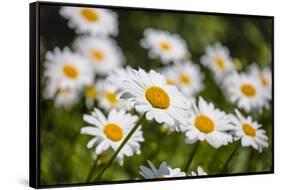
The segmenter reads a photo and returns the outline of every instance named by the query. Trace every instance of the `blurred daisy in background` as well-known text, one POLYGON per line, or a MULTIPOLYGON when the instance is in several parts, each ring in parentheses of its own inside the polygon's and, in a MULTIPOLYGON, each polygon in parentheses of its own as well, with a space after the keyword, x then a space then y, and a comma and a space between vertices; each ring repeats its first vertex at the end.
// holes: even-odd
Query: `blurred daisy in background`
POLYGON ((63 89, 58 91, 56 96, 54 100, 54 103, 57 108, 62 107, 68 110, 78 103, 80 99, 80 95, 78 91, 72 90, 63 89))
POLYGON ((121 50, 118 46, 115 41, 109 38, 105 37, 104 37, 83 36, 78 38, 77 39, 74 44, 75 49, 90 60, 96 73, 103 75, 109 74, 107 73, 118 68, 124 64, 125 59, 121 50))
POLYGON ((265 92, 259 80, 258 80, 254 77, 248 74, 244 73, 234 73, 226 77, 226 78, 223 85, 224 89, 223 90, 226 96, 232 103, 236 103, 238 107, 243 109, 248 112, 254 109, 260 109, 267 104, 267 97, 265 92))
POLYGON ((178 177, 182 177, 186 176, 185 172, 183 172, 178 168, 173 169, 164 162, 161 163, 159 168, 158 169, 149 161, 147 161, 149 165, 149 167, 144 166, 140 166, 140 172, 139 172, 141 176, 142 176, 146 179, 158 179, 167 178, 178 177))
MULTIPOLYGON (((110 148, 116 151, 119 146, 134 126, 138 118, 138 117, 125 112, 126 111, 122 110, 117 111, 116 109, 111 109, 107 117, 98 109, 94 109, 94 111, 89 115, 85 114, 83 117, 84 121, 90 124, 90 126, 83 127, 81 130, 81 134, 90 135, 94 137, 88 142, 87 147, 91 148, 96 145, 95 153, 99 155, 110 148)), ((124 156, 132 156, 135 154, 140 154, 140 143, 144 142, 143 133, 140 126, 134 133, 118 154, 116 159, 121 166, 123 164, 124 156)))
POLYGON ((166 78, 168 84, 177 86, 178 88, 181 92, 188 97, 191 97, 195 95, 202 90, 204 86, 203 82, 204 76, 202 72, 201 74, 200 68, 199 66, 195 64, 190 61, 186 61, 181 63, 176 63, 175 65, 168 67, 166 67, 163 71, 163 73, 166 78))
POLYGON ((99 106, 107 111, 113 108, 120 109, 128 110, 130 109, 130 105, 129 101, 125 99, 121 99, 120 96, 122 95, 119 90, 118 87, 113 84, 107 80, 99 80, 97 83, 97 89, 98 93, 97 97, 99 106))
POLYGON ((69 20, 68 24, 70 28, 74 28, 77 33, 85 33, 95 35, 111 35, 116 36, 118 33, 118 25, 117 14, 111 10, 98 8, 80 7, 71 7, 65 6, 60 9, 60 14, 65 18, 69 20))
POLYGON ((141 41, 140 43, 142 47, 148 49, 149 51, 149 57, 153 59, 158 58, 160 58, 163 63, 166 64, 171 61, 179 61, 187 58, 188 54, 189 56, 188 48, 185 41, 177 34, 172 34, 166 31, 157 30, 153 29, 146 29, 144 32, 144 37, 141 41))
POLYGON ((186 137, 186 142, 189 144, 193 143, 197 141, 206 141, 215 148, 218 148, 229 143, 233 140, 232 136, 228 132, 233 129, 229 116, 222 111, 216 109, 212 103, 207 103, 203 98, 199 97, 198 106, 194 105, 193 107, 194 111, 187 125, 181 127, 186 129, 185 135, 186 137))
POLYGON ((234 116, 232 117, 232 121, 235 127, 236 127, 234 131, 234 140, 241 140, 241 145, 244 147, 248 147, 250 146, 262 153, 262 149, 268 147, 268 138, 266 135, 266 131, 262 129, 262 125, 253 120, 251 116, 245 117, 236 109, 235 111, 236 115, 236 117, 234 116))
POLYGON ((253 63, 248 68, 248 73, 254 77, 259 81, 265 92, 265 94, 268 100, 270 101, 272 98, 272 73, 270 68, 266 67, 262 69, 259 68, 257 64, 253 63))
POLYGON ((47 99, 54 99, 54 103, 55 107, 59 108, 63 108, 67 110, 71 109, 71 108, 79 102, 80 98, 80 92, 76 90, 62 89, 60 89, 58 83, 56 83, 52 80, 48 80, 46 83, 46 85, 44 91, 44 98, 47 99))
POLYGON ((222 82, 222 81, 226 75, 233 71, 235 71, 235 67, 233 63, 228 49, 217 42, 213 45, 207 47, 205 53, 206 54, 201 57, 201 62, 204 66, 208 68, 212 71, 215 78, 215 81, 219 83, 222 82))
POLYGON ((169 126, 173 126, 178 122, 185 122, 190 116, 191 102, 179 92, 175 86, 168 85, 164 76, 152 70, 147 73, 143 69, 135 70, 128 67, 127 69, 127 73, 121 75, 125 78, 121 78, 115 83, 122 83, 117 85, 121 87, 124 92, 122 96, 123 98, 127 98, 131 101, 134 102, 134 106, 137 112, 144 113, 146 114, 146 119, 151 120, 155 119, 159 123, 165 123, 169 126))
POLYGON ((49 80, 54 81, 49 84, 55 84, 57 88, 72 90, 76 89, 80 89, 89 84, 90 84, 94 76, 91 66, 87 59, 77 54, 72 52, 67 48, 60 50, 59 48, 55 48, 53 52, 49 51, 46 54, 46 60, 44 64, 45 68, 44 72, 44 76, 49 80))
POLYGON ((92 109, 94 105, 94 101, 97 95, 97 89, 95 83, 90 83, 92 84, 87 85, 84 90, 85 98, 85 104, 88 109, 92 109))
POLYGON ((199 167, 198 165, 197 172, 195 171, 191 171, 191 174, 188 176, 201 176, 208 175, 203 169, 200 165, 199 167))

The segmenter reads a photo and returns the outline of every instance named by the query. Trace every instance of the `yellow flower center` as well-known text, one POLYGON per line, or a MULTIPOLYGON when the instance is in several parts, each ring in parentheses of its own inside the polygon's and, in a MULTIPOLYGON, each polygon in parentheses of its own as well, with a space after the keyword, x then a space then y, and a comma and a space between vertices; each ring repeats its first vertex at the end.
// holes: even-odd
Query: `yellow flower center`
POLYGON ((260 79, 262 83, 263 86, 268 86, 269 84, 269 82, 267 78, 262 75, 260 75, 260 79))
POLYGON ((95 22, 99 20, 99 17, 95 10, 90 8, 82 8, 80 11, 81 16, 85 19, 90 22, 95 22))
POLYGON ((160 46, 161 50, 166 51, 164 52, 168 52, 171 48, 171 46, 168 42, 164 41, 160 43, 160 46))
POLYGON ((72 65, 68 64, 65 64, 63 67, 63 71, 65 75, 66 76, 71 79, 76 79, 78 77, 79 73, 76 67, 72 65))
POLYGON ((243 93, 245 95, 249 97, 252 97, 256 95, 256 90, 254 86, 250 84, 244 84, 242 85, 241 86, 241 90, 243 93))
POLYGON ((67 97, 69 94, 69 90, 61 89, 60 89, 58 93, 59 96, 67 97))
POLYGON ((156 179, 162 179, 166 177, 163 176, 160 176, 156 177, 156 179))
POLYGON ((148 100, 151 105, 155 108, 163 109, 167 109, 170 105, 170 99, 166 91, 165 91, 159 87, 155 86, 151 86, 147 88, 145 94, 146 99, 148 100))
POLYGON ((180 82, 186 85, 190 84, 190 77, 189 76, 185 74, 181 74, 180 77, 180 82))
POLYGON ((105 136, 106 134, 106 137, 113 141, 117 142, 117 141, 121 140, 123 136, 123 132, 122 128, 117 125, 113 123, 110 123, 104 126, 104 131, 103 129, 105 136))
POLYGON ((212 119, 211 120, 208 116, 202 115, 198 116, 197 116, 195 120, 195 125, 201 132, 205 133, 209 133, 213 131, 215 127, 215 125, 212 119))
POLYGON ((168 85, 175 85, 175 82, 173 80, 167 79, 166 81, 168 85))
POLYGON ((91 50, 90 56, 92 59, 100 62, 103 60, 104 60, 104 55, 102 51, 98 50, 93 50, 92 52, 91 50))
POLYGON ((224 70, 225 66, 225 62, 223 58, 219 57, 218 56, 215 60, 215 62, 216 66, 222 70, 224 70))
POLYGON ((112 106, 116 105, 117 103, 118 102, 116 93, 112 92, 105 92, 105 96, 104 94, 105 97, 112 106))
POLYGON ((93 86, 87 86, 85 90, 85 93, 87 97, 95 97, 97 94, 96 88, 93 86))
POLYGON ((256 130, 249 124, 244 124, 243 123, 242 128, 245 134, 249 136, 254 137, 256 136, 256 130))

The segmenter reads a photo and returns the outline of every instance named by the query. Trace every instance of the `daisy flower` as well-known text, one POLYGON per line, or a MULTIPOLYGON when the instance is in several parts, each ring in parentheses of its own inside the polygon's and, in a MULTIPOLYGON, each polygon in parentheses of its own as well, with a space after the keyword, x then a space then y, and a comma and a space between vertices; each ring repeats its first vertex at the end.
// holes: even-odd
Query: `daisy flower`
POLYGON ((233 73, 225 79, 223 86, 224 86, 224 92, 226 96, 232 103, 236 103, 238 107, 243 109, 248 112, 253 109, 259 109, 263 107, 266 103, 267 101, 267 97, 264 90, 263 90, 259 80, 256 80, 256 78, 248 74, 244 73, 239 74, 237 73, 233 73))
POLYGON ((241 138, 241 145, 244 147, 248 147, 250 146, 262 153, 262 149, 268 147, 268 138, 266 135, 266 131, 262 129, 261 130, 262 125, 253 120, 251 116, 245 117, 236 109, 235 111, 236 115, 236 117, 234 116, 232 117, 232 121, 235 127, 234 132, 234 140, 240 140, 241 138))
POLYGON ((235 70, 234 63, 233 65, 232 59, 227 48, 223 46, 219 43, 215 43, 214 45, 210 46, 209 45, 206 49, 205 56, 204 54, 201 58, 201 63, 206 67, 210 69, 213 73, 215 77, 216 82, 222 82, 222 81, 227 74, 235 70))
POLYGON ((186 129, 186 143, 193 143, 197 141, 204 141, 206 140, 209 144, 215 148, 218 148, 231 142, 232 142, 232 136, 227 132, 233 129, 229 116, 222 111, 216 109, 212 103, 207 103, 203 98, 199 97, 198 106, 194 105, 194 112, 186 126, 182 127, 186 129))
POLYGON ((73 106, 79 102, 80 96, 79 91, 66 89, 60 89, 56 83, 52 81, 47 81, 46 86, 44 92, 44 98, 49 99, 54 99, 54 103, 55 107, 59 108, 63 108, 67 110, 68 110, 73 107, 73 106))
POLYGON ((91 109, 93 107, 95 98, 96 98, 97 94, 97 88, 95 84, 94 83, 90 83, 92 84, 87 85, 84 90, 85 96, 85 104, 88 109, 91 109))
POLYGON ((185 61, 187 62, 180 63, 176 63, 176 65, 171 66, 164 69, 163 73, 166 78, 168 84, 172 85, 176 85, 180 91, 184 93, 187 97, 191 97, 193 96, 202 90, 204 86, 203 83, 204 74, 200 72, 200 67, 190 61, 185 61))
POLYGON ((248 69, 248 73, 257 79, 260 83, 265 92, 265 96, 266 95, 268 100, 271 100, 272 98, 272 73, 270 68, 266 67, 262 69, 258 68, 257 64, 254 64, 254 63, 250 65, 248 69))
POLYGON ((84 56, 88 58, 92 64, 95 71, 99 74, 103 75, 108 74, 108 72, 112 71, 122 66, 125 60, 123 54, 121 50, 117 45, 115 41, 107 37, 100 37, 85 36, 77 38, 77 39, 74 44, 75 49, 79 52, 84 56))
MULTIPOLYGON (((84 121, 90 124, 90 126, 83 127, 81 130, 81 134, 90 135, 94 137, 88 142, 87 147, 91 148, 96 145, 95 151, 98 156, 110 148, 116 151, 122 142, 134 126, 138 118, 138 117, 125 112, 124 110, 120 110, 112 109, 109 113, 107 117, 98 109, 94 109, 90 116, 86 114, 83 117, 84 121)), ((140 154, 140 143, 144 141, 143 134, 140 126, 134 133, 121 150, 117 156, 117 160, 120 165, 122 165, 125 156, 132 156, 135 154, 140 154)))
POLYGON ((119 97, 122 95, 119 90, 118 87, 113 84, 107 80, 101 80, 97 82, 97 87, 98 93, 97 97, 98 101, 100 107, 108 111, 109 110, 113 108, 120 109, 130 110, 130 102, 129 104, 128 100, 122 99, 119 97))
POLYGON ((60 9, 60 14, 65 18, 69 20, 68 24, 70 28, 74 28, 77 33, 86 33, 94 35, 111 35, 116 36, 118 33, 118 27, 117 14, 111 10, 98 8, 82 7, 75 7, 65 6, 60 9))
POLYGON ((186 43, 180 36, 176 34, 172 34, 166 31, 157 30, 153 29, 146 29, 144 32, 144 37, 141 41, 140 43, 142 47, 148 49, 149 51, 149 57, 153 59, 159 57, 164 64, 166 64, 171 61, 179 61, 185 58, 189 54, 188 49, 186 43))
POLYGON ((208 175, 202 168, 200 165, 197 169, 197 172, 193 171, 191 171, 191 175, 189 176, 201 176, 208 175))
POLYGON ((149 161, 148 160, 149 167, 144 166, 140 166, 140 172, 139 172, 141 176, 142 176, 146 179, 158 179, 167 178, 178 177, 182 177, 186 176, 185 172, 183 172, 178 168, 173 169, 164 162, 161 163, 159 169, 158 169, 149 161))
POLYGON ((85 86, 92 82, 93 76, 92 68, 88 60, 81 56, 75 53, 73 53, 67 48, 60 50, 59 48, 55 48, 53 52, 48 51, 46 54, 46 61, 44 65, 45 69, 44 74, 47 80, 52 80, 54 84, 56 84, 58 88, 63 89, 69 89, 71 90, 76 89, 80 89, 85 86))
POLYGON ((167 85, 166 80, 164 76, 152 70, 147 73, 143 69, 135 70, 128 67, 125 73, 121 71, 119 79, 114 82, 123 89, 124 93, 122 96, 123 98, 127 98, 134 103, 134 106, 137 111, 138 112, 146 114, 146 119, 151 120, 155 119, 159 123, 165 123, 172 126, 179 122, 184 123, 189 116, 191 105, 190 101, 179 92, 175 86, 167 85))

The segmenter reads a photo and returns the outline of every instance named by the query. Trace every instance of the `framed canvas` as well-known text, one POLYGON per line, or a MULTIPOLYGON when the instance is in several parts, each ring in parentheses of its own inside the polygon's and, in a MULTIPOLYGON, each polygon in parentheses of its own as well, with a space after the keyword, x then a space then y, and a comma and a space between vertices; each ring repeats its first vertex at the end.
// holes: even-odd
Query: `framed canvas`
POLYGON ((30 4, 30 186, 36 188, 155 181, 274 173, 274 84, 273 76, 274 60, 274 18, 270 16, 246 15, 176 10, 167 10, 50 2, 36 2, 30 4))

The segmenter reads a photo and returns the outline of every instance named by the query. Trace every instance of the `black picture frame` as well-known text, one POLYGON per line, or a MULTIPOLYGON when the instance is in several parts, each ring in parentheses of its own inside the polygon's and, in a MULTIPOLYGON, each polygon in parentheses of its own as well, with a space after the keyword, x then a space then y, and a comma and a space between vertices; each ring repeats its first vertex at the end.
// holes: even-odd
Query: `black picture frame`
POLYGON ((179 10, 173 10, 150 8, 115 6, 71 3, 51 2, 46 1, 42 2, 39 1, 29 4, 30 10, 29 8, 30 21, 29 25, 30 45, 29 55, 30 63, 30 77, 29 83, 30 87, 29 96, 29 150, 30 148, 29 157, 29 185, 34 188, 70 187, 75 186, 97 185, 106 184, 134 183, 139 182, 163 181, 170 180, 183 180, 185 179, 223 177, 242 176, 249 175, 272 174, 274 173, 274 81, 274 17, 271 16, 240 14, 234 14, 211 12, 206 12, 179 10), (237 173, 233 174, 225 174, 202 176, 194 176, 174 178, 158 179, 144 179, 120 181, 108 181, 88 183, 63 184, 53 185, 41 185, 40 182, 40 114, 40 100, 42 93, 40 90, 40 77, 41 79, 40 70, 41 65, 40 60, 40 38, 39 40, 40 32, 40 7, 44 5, 66 6, 105 8, 115 9, 130 10, 152 11, 159 12, 170 12, 194 14, 207 15, 212 15, 228 17, 235 16, 249 18, 264 18, 272 20, 272 37, 271 42, 272 68, 272 120, 273 124, 272 135, 272 167, 270 171, 260 172, 237 173))

